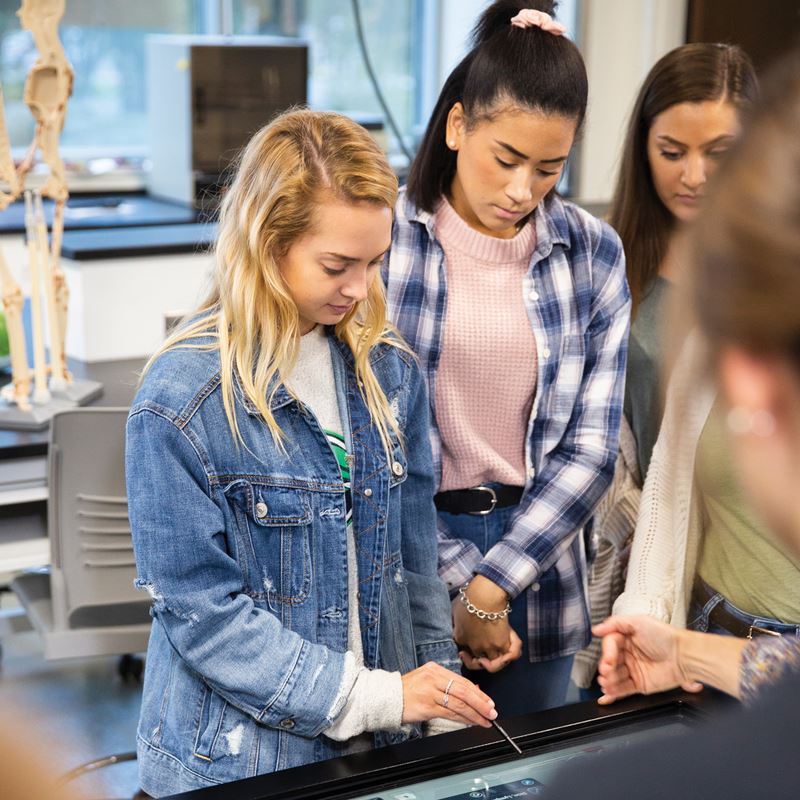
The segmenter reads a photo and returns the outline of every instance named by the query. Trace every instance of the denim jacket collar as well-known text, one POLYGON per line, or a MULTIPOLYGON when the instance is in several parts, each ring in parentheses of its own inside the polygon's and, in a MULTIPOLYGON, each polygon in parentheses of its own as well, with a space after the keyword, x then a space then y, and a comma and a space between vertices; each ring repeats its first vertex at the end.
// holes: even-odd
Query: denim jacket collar
MULTIPOLYGON (((326 326, 327 333, 335 351, 337 351, 349 369, 355 370, 355 357, 348 345, 335 336, 333 326, 326 326)), ((383 357, 391 350, 391 345, 384 343, 379 343, 372 348, 369 355, 370 364, 374 364, 383 357)))
MULTIPOLYGON (((281 382, 272 396, 270 408, 274 411, 296 401, 281 381, 277 374, 272 380, 266 394, 270 395, 276 382, 281 382)), ((355 370, 355 358, 349 347, 334 335, 332 326, 326 326, 326 332, 333 347, 333 351, 339 355, 349 369, 355 370)), ((260 412, 244 391, 238 373, 234 371, 234 391, 249 415, 254 416, 259 416, 260 412)), ((370 355, 370 362, 374 363, 389 352, 390 345, 381 343, 374 347, 370 355)))
MULTIPOLYGON (((259 410, 251 400, 244 390, 241 383, 241 379, 238 372, 234 371, 233 375, 234 387, 234 392, 249 415, 254 416, 260 416, 259 410)), ((283 383, 280 383, 271 399, 270 408, 273 412, 282 407, 294 401, 294 399, 283 383)), ((271 392, 272 388, 279 380, 279 376, 274 376, 267 391, 268 397, 271 392)))

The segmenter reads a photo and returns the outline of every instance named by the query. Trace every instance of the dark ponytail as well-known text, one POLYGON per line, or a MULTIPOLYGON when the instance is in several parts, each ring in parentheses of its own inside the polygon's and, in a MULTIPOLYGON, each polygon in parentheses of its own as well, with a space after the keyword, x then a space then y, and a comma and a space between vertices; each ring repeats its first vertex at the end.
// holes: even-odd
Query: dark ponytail
POLYGON ((490 118, 500 100, 511 104, 543 113, 575 119, 577 129, 582 124, 586 109, 588 86, 585 65, 577 48, 569 39, 535 28, 522 29, 511 25, 510 20, 522 9, 531 8, 554 15, 557 2, 545 0, 496 0, 479 18, 472 35, 473 48, 452 72, 444 84, 410 171, 407 183, 407 195, 418 208, 431 213, 440 197, 449 191, 456 172, 456 153, 448 148, 445 141, 447 118, 454 103, 462 102, 468 126, 490 118))

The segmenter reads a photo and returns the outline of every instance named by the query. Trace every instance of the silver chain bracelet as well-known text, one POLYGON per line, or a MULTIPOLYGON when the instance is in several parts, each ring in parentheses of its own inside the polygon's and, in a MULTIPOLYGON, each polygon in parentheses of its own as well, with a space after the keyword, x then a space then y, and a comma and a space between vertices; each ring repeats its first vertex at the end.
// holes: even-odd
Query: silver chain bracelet
POLYGON ((469 599, 466 593, 468 583, 458 588, 460 602, 465 606, 468 613, 477 616, 479 619, 487 621, 505 620, 511 611, 511 605, 509 601, 506 606, 502 611, 494 612, 487 612, 475 606, 469 599))

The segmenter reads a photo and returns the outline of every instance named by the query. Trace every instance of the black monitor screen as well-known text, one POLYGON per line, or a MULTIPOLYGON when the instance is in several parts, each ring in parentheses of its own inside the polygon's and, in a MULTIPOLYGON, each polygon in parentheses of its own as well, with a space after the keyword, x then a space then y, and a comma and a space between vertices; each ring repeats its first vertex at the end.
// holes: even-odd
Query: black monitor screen
POLYGON ((547 794, 546 789, 557 770, 578 767, 587 759, 595 758, 604 753, 620 750, 641 742, 680 736, 686 733, 693 723, 677 710, 674 715, 631 722, 613 730, 594 733, 539 749, 535 755, 518 757, 514 760, 416 783, 362 795, 352 800, 513 800, 547 794))
POLYGON ((437 736, 418 739, 383 748, 352 753, 342 757, 191 792, 179 797, 194 800, 512 800, 547 795, 558 771, 582 769, 605 753, 625 752, 628 748, 683 737, 701 722, 728 708, 734 702, 715 692, 707 691, 697 694, 672 694, 630 698, 610 707, 584 703, 502 720, 503 727, 523 751, 519 756, 496 730, 476 727, 437 736))

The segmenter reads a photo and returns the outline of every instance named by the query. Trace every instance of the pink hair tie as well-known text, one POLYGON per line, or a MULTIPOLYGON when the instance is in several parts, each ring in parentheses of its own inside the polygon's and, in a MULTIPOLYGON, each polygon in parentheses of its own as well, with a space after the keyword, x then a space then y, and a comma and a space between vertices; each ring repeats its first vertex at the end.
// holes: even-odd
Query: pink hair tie
POLYGON ((522 28, 539 27, 543 30, 558 36, 563 35, 567 30, 564 25, 556 21, 548 14, 544 12, 532 9, 524 9, 511 19, 511 25, 522 28))

